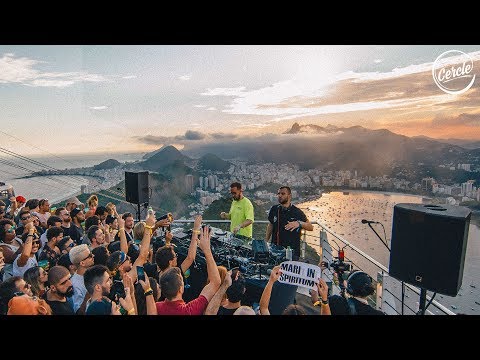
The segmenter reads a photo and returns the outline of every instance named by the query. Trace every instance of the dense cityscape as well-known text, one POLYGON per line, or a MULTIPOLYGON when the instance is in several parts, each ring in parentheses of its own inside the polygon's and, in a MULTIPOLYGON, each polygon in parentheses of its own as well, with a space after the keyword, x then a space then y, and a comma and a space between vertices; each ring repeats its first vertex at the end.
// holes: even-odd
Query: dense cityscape
MULTIPOLYGON (((260 200, 274 203, 276 199, 276 188, 269 189, 268 184, 283 184, 292 187, 293 191, 292 195, 295 200, 299 201, 299 190, 310 195, 319 194, 323 191, 337 189, 370 190, 389 192, 400 192, 435 197, 437 201, 453 205, 466 204, 475 206, 480 200, 480 187, 475 186, 475 180, 469 180, 463 183, 451 184, 442 184, 432 177, 424 177, 419 181, 412 181, 402 178, 390 177, 386 175, 378 176, 360 176, 358 170, 329 170, 315 169, 301 170, 298 165, 269 163, 259 164, 252 164, 243 160, 233 159, 227 172, 198 169, 198 176, 190 174, 185 175, 183 179, 176 179, 176 181, 185 181, 185 192, 192 195, 199 201, 188 205, 191 215, 198 213, 202 214, 212 202, 221 198, 227 190, 230 184, 235 181, 241 182, 254 200, 260 200)), ((89 185, 82 187, 81 193, 89 193, 117 187, 124 180, 125 164, 121 164, 109 169, 96 169, 92 168, 74 169, 65 169, 55 174, 85 176, 89 178, 89 185)), ((457 171, 478 172, 478 168, 472 168, 471 164, 459 164, 455 165, 439 165, 440 168, 445 168, 453 172, 457 171)), ((143 171, 142 166, 137 162, 127 164, 129 171, 143 171)))

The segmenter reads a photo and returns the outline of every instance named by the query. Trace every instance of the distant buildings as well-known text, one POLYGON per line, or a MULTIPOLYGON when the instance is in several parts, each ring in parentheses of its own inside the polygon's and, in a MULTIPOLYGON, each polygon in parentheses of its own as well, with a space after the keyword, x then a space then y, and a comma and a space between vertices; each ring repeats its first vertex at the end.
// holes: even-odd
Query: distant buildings
POLYGON ((435 180, 431 177, 427 178, 423 178, 422 181, 422 190, 429 192, 432 192, 433 188, 433 185, 435 180))
POLYGON ((185 176, 185 180, 186 192, 188 193, 192 193, 194 190, 194 176, 189 174, 185 176))
POLYGON ((457 167, 459 169, 463 169, 461 170, 469 171, 470 173, 471 169, 471 164, 458 164, 457 167))

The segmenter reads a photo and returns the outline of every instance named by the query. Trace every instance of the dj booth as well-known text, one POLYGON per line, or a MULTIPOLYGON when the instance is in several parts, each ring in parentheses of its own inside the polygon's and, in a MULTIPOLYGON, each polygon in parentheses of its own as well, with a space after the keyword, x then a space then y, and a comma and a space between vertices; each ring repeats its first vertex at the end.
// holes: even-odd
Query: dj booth
MULTIPOLYGON (((232 234, 219 229, 212 228, 211 239, 211 248, 216 264, 224 266, 229 270, 238 267, 246 281, 246 291, 241 303, 250 306, 259 303, 263 291, 268 281, 272 268, 285 260, 285 248, 272 244, 268 246, 264 240, 248 240, 232 236, 232 234)), ((185 278, 185 289, 183 298, 187 302, 197 297, 207 282, 207 276, 206 261, 202 251, 198 248, 194 263, 190 266, 190 275, 185 278)), ((272 314, 280 314, 286 306, 294 302, 297 286, 275 282, 273 289, 269 309, 272 314)), ((176 229, 172 232, 173 236, 172 243, 176 246, 177 258, 179 266, 187 256, 191 238, 191 231, 185 232, 176 229)))

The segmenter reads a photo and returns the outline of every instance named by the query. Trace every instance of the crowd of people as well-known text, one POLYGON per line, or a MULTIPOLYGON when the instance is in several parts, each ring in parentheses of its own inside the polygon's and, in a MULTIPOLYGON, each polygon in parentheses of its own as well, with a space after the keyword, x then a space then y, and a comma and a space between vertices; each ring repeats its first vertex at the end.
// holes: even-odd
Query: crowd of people
MULTIPOLYGON (((202 216, 195 217, 187 255, 180 264, 169 226, 174 218, 170 215, 156 219, 154 213, 149 213, 144 220, 136 222, 130 212, 118 214, 114 203, 100 205, 96 195, 91 195, 84 205, 77 197, 69 198, 62 207, 51 208, 48 199, 27 199, 23 196, 11 197, 7 204, 0 201, 0 315, 270 315, 269 307, 272 290, 282 273, 281 266, 275 266, 271 272, 256 309, 242 304, 246 289, 246 280, 239 268, 228 269, 217 265, 212 252, 210 228, 202 225, 202 216), (206 263, 206 283, 192 299, 186 299, 185 291, 189 286, 186 281, 199 249, 206 263)), ((300 229, 310 231, 314 228, 303 212, 291 202, 291 189, 283 185, 278 191, 278 205, 272 206, 268 216, 269 222, 266 233, 266 241, 280 246, 293 248, 293 260, 298 260, 300 255, 300 229)), ((373 292, 372 279, 361 273, 352 275, 346 287, 352 301, 330 295, 327 284, 321 278, 311 294, 312 306, 319 306, 321 315, 349 314, 357 307, 356 314, 381 314, 366 304, 366 297, 373 292)), ((251 240, 254 215, 253 203, 243 195, 242 185, 237 182, 231 184, 232 203, 229 212, 222 212, 219 217, 231 220, 231 232, 251 240)), ((282 312, 287 315, 307 314, 305 308, 298 304, 290 304, 282 312)))

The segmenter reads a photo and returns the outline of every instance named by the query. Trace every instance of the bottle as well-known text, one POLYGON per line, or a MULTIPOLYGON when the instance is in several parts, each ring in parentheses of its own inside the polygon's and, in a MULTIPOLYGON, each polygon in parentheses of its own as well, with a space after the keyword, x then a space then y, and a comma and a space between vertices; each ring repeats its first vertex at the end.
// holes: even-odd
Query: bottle
MULTIPOLYGON (((167 216, 168 221, 171 223, 173 220, 173 215, 170 213, 168 213, 167 216)), ((171 225, 172 224, 168 225, 167 229, 170 233, 171 231, 171 225)))
POLYGON ((153 209, 150 205, 147 210, 148 216, 152 216, 154 213, 153 209))
POLYGON ((286 259, 290 261, 292 260, 292 250, 289 245, 286 249, 286 259))

